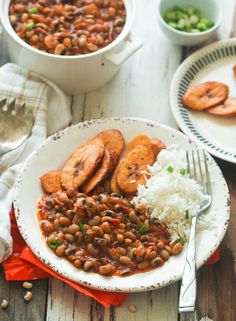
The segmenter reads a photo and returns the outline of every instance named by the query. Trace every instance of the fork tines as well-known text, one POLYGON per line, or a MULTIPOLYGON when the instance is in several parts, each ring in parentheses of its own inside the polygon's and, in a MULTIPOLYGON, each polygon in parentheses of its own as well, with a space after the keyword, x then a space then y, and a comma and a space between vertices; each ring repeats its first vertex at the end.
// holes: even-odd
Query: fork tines
POLYGON ((195 149, 197 150, 186 151, 187 168, 187 172, 188 172, 190 177, 196 180, 199 184, 203 185, 204 193, 209 193, 210 187, 210 182, 209 171, 207 162, 207 158, 204 150, 195 149))
POLYGON ((25 103, 21 104, 22 105, 16 103, 16 98, 11 99, 13 100, 9 100, 6 98, 2 98, 4 99, 0 100, 0 113, 3 112, 9 115, 16 116, 14 115, 19 114, 20 117, 24 117, 26 114, 25 103))

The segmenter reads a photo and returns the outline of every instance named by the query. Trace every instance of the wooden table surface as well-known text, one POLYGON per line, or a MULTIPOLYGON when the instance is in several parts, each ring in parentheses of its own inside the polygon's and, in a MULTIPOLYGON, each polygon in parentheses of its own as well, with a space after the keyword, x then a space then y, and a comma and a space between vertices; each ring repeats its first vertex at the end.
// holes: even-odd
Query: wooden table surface
MULTIPOLYGON (((33 281, 33 299, 26 304, 23 299, 24 291, 22 287, 22 282, 6 282, 1 270, 0 279, 0 299, 6 298, 11 303, 6 310, 0 310, 0 321, 157 321, 198 320, 207 315, 215 321, 236 321, 236 280, 235 276, 236 244, 236 165, 216 159, 223 172, 229 186, 231 197, 231 218, 228 230, 221 248, 221 260, 213 266, 203 266, 198 273, 198 296, 197 311, 198 315, 188 315, 180 318, 177 313, 178 287, 177 283, 159 290, 149 292, 130 295, 122 307, 104 310, 98 303, 82 295, 60 281, 56 279, 33 281), (131 313, 126 307, 133 302, 137 307, 137 313, 131 313)), ((133 30, 134 36, 144 40, 144 46, 123 65, 118 75, 108 84, 99 90, 83 95, 71 97, 71 109, 74 123, 93 118, 116 116, 134 116, 154 120, 178 128, 171 112, 168 98, 171 79, 180 63, 197 48, 184 48, 173 44, 161 33, 157 20, 157 12, 158 2, 154 0, 136 0, 137 8, 135 24, 133 30)), ((222 24, 216 38, 210 41, 236 36, 236 0, 220 0, 224 12, 222 24)), ((8 61, 4 41, 0 38, 0 65, 8 61)))

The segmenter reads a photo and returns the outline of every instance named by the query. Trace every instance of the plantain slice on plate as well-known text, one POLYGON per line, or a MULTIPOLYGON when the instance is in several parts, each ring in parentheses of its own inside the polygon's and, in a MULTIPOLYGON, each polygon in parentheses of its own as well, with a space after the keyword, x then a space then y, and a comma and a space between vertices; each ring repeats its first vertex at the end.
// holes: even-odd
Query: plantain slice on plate
POLYGON ((117 185, 121 192, 127 195, 132 195, 136 193, 139 184, 144 185, 146 182, 146 178, 148 178, 148 165, 152 165, 154 162, 154 154, 152 149, 144 145, 136 145, 130 152, 125 154, 125 155, 120 162, 119 165, 116 176, 116 181, 117 185))
POLYGON ((154 154, 155 161, 157 157, 161 150, 166 148, 165 144, 158 139, 156 138, 152 138, 151 141, 152 145, 152 149, 154 154))
POLYGON ((105 146, 108 150, 112 156, 114 160, 114 165, 115 167, 117 163, 122 152, 123 152, 125 145, 124 137, 120 131, 116 129, 110 129, 105 131, 104 131, 95 136, 95 138, 99 138, 103 140, 105 146))
POLYGON ((138 145, 142 145, 148 147, 146 148, 152 149, 152 143, 150 139, 147 135, 142 134, 138 134, 131 140, 127 147, 125 151, 125 155, 129 153, 132 150, 138 145))
POLYGON ((236 116, 236 98, 228 98, 223 104, 210 108, 206 110, 209 114, 226 117, 229 117, 236 116))
POLYGON ((196 110, 202 110, 210 108, 223 103, 228 97, 229 92, 229 88, 226 84, 218 82, 206 82, 201 84, 194 86, 187 90, 187 91, 183 97, 182 100, 183 105, 188 108, 196 110))
POLYGON ((106 179, 114 165, 113 164, 113 160, 107 148, 105 148, 103 159, 101 161, 96 171, 88 181, 83 185, 82 190, 84 193, 88 193, 92 191, 98 184, 106 179))
POLYGON ((117 183, 117 174, 119 167, 119 165, 118 165, 115 170, 112 176, 110 184, 111 191, 115 193, 120 194, 121 192, 121 191, 118 186, 117 183))
POLYGON ((54 170, 47 172, 40 177, 40 179, 43 191, 48 194, 54 193, 62 190, 61 181, 61 175, 62 171, 58 170, 54 170))
POLYGON ((69 189, 77 188, 81 186, 92 176, 104 154, 104 142, 100 139, 96 138, 96 139, 91 140, 83 145, 74 152, 69 158, 66 162, 62 171, 61 179, 61 183, 64 188, 68 190, 69 189))

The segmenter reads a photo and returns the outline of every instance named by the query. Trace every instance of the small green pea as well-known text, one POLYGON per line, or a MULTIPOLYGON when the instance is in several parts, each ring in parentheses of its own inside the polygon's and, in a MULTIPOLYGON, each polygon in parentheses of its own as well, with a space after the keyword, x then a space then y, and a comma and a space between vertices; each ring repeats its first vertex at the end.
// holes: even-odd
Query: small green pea
POLYGON ((198 16, 193 14, 194 15, 191 15, 189 19, 192 25, 194 26, 199 23, 199 17, 198 16))
POLYGON ((202 22, 199 22, 196 27, 197 27, 198 30, 203 32, 204 31, 208 30, 208 28, 206 24, 202 22))
POLYGON ((177 25, 178 29, 182 29, 181 30, 185 28, 186 27, 186 23, 184 19, 181 19, 179 20, 177 25))
POLYGON ((176 29, 177 29, 177 24, 174 22, 169 22, 168 25, 173 28, 176 29))

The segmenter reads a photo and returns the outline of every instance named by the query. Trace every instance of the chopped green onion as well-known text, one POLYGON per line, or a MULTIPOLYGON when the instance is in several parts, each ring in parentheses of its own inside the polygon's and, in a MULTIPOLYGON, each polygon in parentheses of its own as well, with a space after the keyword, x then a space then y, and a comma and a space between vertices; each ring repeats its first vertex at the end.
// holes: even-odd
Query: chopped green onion
POLYGON ((199 30, 195 28, 194 28, 189 31, 192 33, 199 33, 199 30))
POLYGON ((196 15, 191 15, 189 19, 191 24, 194 26, 199 22, 199 17, 196 15))
POLYGON ((78 222, 80 229, 80 230, 85 237, 87 234, 84 228, 82 221, 79 219, 78 222))
POLYGON ((215 24, 212 20, 208 20, 207 25, 208 28, 212 28, 215 24))
POLYGON ((34 8, 29 8, 28 11, 29 14, 37 14, 38 12, 37 8, 33 7, 34 8))
POLYGON ((185 19, 181 18, 178 23, 177 25, 178 29, 182 29, 181 30, 185 28, 186 27, 186 23, 185 19))
POLYGON ((174 171, 174 168, 170 166, 167 168, 167 170, 170 174, 171 173, 174 171))
POLYGON ((183 177, 186 173, 186 169, 185 168, 181 168, 179 172, 183 177))
POLYGON ((185 7, 182 8, 178 6, 174 6, 164 12, 163 17, 164 21, 171 27, 180 31, 192 33, 197 33, 201 32, 206 31, 214 26, 214 22, 213 21, 203 17, 201 11, 191 6, 185 7))
POLYGON ((188 16, 190 16, 194 14, 195 12, 195 8, 191 7, 190 5, 188 8, 187 6, 184 10, 188 16))
POLYGON ((188 219, 189 219, 189 210, 186 210, 185 213, 185 218, 188 219))
POLYGON ((26 27, 27 30, 30 31, 34 29, 35 25, 33 22, 31 22, 27 24, 26 27))
POLYGON ((185 244, 187 240, 185 240, 187 239, 183 237, 179 237, 179 239, 177 241, 181 243, 183 246, 185 244))
POLYGON ((176 29, 177 29, 177 24, 174 22, 168 22, 168 25, 173 28, 176 29))
POLYGON ((142 234, 148 231, 149 231, 149 227, 144 225, 140 227, 138 231, 138 233, 142 234))
POLYGON ((49 246, 52 250, 56 250, 57 248, 61 243, 61 241, 57 239, 53 240, 48 244, 49 246))
POLYGON ((167 22, 172 22, 176 21, 176 13, 173 11, 169 10, 165 12, 164 15, 164 20, 167 22))

